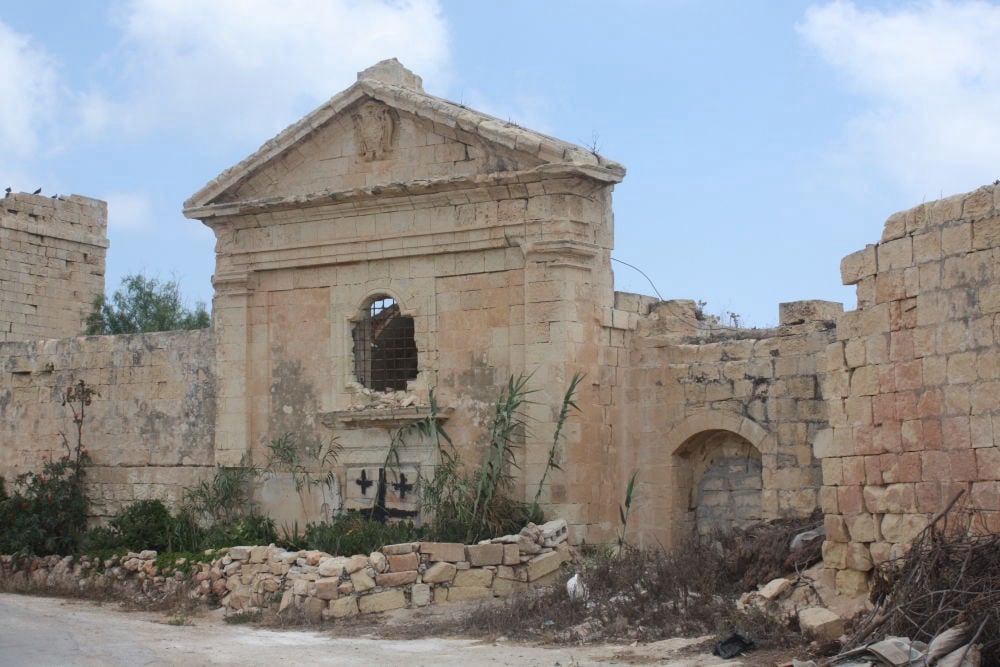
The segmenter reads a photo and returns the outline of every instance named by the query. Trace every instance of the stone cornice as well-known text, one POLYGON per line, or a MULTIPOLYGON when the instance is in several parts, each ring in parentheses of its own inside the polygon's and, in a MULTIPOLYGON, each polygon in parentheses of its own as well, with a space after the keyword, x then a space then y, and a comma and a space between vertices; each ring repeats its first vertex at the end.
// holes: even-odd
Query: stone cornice
POLYGON ((568 164, 546 164, 529 170, 462 177, 420 180, 339 191, 329 191, 306 195, 298 195, 240 202, 213 204, 184 208, 185 217, 201 220, 211 227, 214 219, 286 210, 335 205, 348 206, 357 213, 384 208, 398 208, 399 200, 415 197, 426 197, 506 185, 522 185, 560 178, 579 178, 610 184, 621 182, 622 174, 603 167, 568 164))

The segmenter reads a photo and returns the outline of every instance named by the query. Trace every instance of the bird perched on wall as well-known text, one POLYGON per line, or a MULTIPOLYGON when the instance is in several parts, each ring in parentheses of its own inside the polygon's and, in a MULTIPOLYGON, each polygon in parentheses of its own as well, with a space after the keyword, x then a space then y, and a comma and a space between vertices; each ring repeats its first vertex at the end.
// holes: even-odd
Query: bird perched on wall
POLYGON ((11 187, 7 187, 5 190, 5 197, 9 196, 11 194, 12 190, 12 188, 11 187))
POLYGON ((41 193, 42 189, 41 187, 37 189, 31 194, 37 195, 41 193))

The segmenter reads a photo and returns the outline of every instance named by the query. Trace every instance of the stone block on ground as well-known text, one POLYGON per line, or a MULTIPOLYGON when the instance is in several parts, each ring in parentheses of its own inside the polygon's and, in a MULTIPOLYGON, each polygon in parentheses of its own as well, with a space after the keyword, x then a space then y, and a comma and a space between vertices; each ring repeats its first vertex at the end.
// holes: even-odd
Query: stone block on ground
POLYGON ((529 561, 527 568, 527 578, 529 582, 533 582, 553 572, 558 570, 563 560, 563 556, 557 552, 550 552, 537 555, 529 561))
POLYGON ((771 581, 762 587, 759 592, 760 597, 770 601, 776 600, 784 596, 791 590, 792 584, 788 579, 782 578, 778 578, 771 581))
POLYGON ((805 635, 821 642, 833 641, 843 634, 845 625, 843 620, 835 613, 823 607, 811 607, 799 611, 798 616, 800 628, 805 635))
POLYGON ((568 534, 568 528, 566 520, 560 518, 548 522, 538 527, 542 538, 542 546, 551 547, 566 541, 568 534))

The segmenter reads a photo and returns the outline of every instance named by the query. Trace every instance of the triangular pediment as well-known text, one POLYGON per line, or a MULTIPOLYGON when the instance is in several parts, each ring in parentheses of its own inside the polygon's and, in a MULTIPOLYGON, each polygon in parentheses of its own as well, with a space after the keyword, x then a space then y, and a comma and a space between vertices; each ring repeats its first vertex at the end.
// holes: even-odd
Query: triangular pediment
POLYGON ((211 208, 240 203, 287 201, 328 193, 342 193, 398 184, 462 180, 490 174, 538 170, 550 165, 571 165, 609 183, 620 181, 625 169, 581 147, 546 136, 424 93, 418 78, 392 59, 360 73, 356 83, 262 146, 257 152, 220 175, 185 202, 185 215, 201 219, 211 208))

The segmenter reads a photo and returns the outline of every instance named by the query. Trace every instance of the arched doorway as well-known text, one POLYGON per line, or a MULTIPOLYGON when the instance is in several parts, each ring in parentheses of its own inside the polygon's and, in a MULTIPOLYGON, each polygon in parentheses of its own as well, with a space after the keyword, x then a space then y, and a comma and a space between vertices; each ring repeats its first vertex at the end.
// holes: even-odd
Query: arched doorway
POLYGON ((686 522, 699 535, 708 535, 715 531, 745 526, 762 519, 762 466, 761 453, 749 440, 734 432, 721 429, 701 431, 688 438, 675 452, 680 498, 687 497, 686 522))

